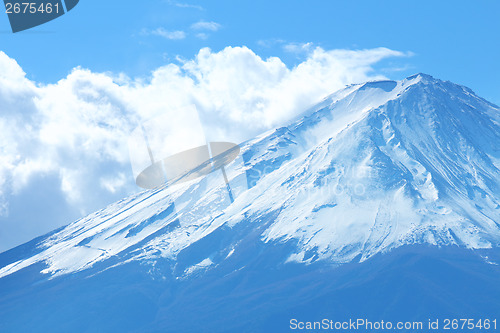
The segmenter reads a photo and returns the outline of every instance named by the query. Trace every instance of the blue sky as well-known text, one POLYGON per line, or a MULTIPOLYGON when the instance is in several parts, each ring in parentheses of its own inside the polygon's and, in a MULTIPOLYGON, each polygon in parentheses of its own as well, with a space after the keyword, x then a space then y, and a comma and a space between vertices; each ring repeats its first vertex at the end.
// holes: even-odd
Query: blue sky
POLYGON ((134 184, 126 142, 132 130, 141 122, 161 113, 166 114, 193 102, 201 109, 200 116, 212 119, 213 133, 223 133, 237 142, 284 123, 325 96, 347 84, 380 78, 400 79, 419 72, 468 86, 480 96, 500 105, 500 44, 498 40, 500 3, 496 1, 312 1, 219 1, 187 2, 171 0, 117 1, 80 0, 79 5, 58 19, 27 31, 11 34, 7 14, 0 17, 0 252, 72 221, 139 190, 134 184))
POLYGON ((394 50, 414 52, 413 58, 379 64, 391 68, 405 68, 399 72, 386 72, 389 77, 400 78, 418 72, 424 72, 439 78, 449 80, 469 86, 484 97, 500 105, 500 67, 497 63, 500 56, 500 45, 498 41, 500 4, 495 0, 475 1, 327 1, 323 0, 303 1, 294 0, 280 1, 209 1, 185 3, 167 0, 147 0, 139 2, 111 0, 82 0, 74 11, 58 19, 26 32, 11 35, 6 15, 1 21, 0 48, 19 63, 29 77, 40 82, 53 82, 65 76, 73 67, 80 66, 97 71, 124 72, 132 76, 144 76, 155 68, 180 56, 191 59, 202 46, 218 50, 228 46, 246 45, 262 57, 277 56, 290 66, 297 64, 298 56, 283 51, 283 43, 313 43, 327 49, 363 49, 383 46, 394 50), (205 31, 209 37, 204 40, 196 37, 197 32, 190 27, 198 21, 215 22, 220 25, 219 31, 205 31), (169 40, 160 36, 145 33, 159 28, 169 31, 185 31, 185 39, 169 40))

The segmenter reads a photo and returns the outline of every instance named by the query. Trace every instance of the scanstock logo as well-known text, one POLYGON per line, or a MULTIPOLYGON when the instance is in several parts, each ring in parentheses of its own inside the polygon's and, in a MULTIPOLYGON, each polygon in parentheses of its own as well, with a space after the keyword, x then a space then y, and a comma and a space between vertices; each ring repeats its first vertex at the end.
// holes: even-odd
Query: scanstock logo
POLYGON ((78 4, 79 0, 9 0, 4 0, 5 7, 5 11, 8 16, 12 30, 14 33, 35 27, 55 19, 63 15, 71 10, 78 4))

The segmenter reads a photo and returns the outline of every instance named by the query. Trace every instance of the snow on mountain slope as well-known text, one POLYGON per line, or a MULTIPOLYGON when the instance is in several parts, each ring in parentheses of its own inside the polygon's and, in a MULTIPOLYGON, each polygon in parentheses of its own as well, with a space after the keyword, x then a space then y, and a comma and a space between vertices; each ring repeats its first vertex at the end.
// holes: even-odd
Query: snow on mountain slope
MULTIPOLYGON (((53 277, 84 270, 99 264, 105 269, 136 261, 154 263, 158 257, 172 261, 174 274, 181 279, 212 269, 228 259, 236 262, 235 270, 246 264, 240 255, 247 239, 257 237, 263 245, 294 244, 290 251, 277 259, 280 263, 291 262, 311 263, 320 260, 330 263, 345 263, 354 260, 363 261, 375 255, 406 244, 458 245, 473 249, 497 247, 500 243, 500 109, 477 96, 467 88, 420 74, 398 82, 380 81, 350 86, 328 97, 289 126, 270 131, 241 145, 242 163, 235 162, 226 169, 236 197, 234 203, 230 202, 224 183, 217 174, 179 186, 146 191, 116 203, 41 239, 28 255, 14 254, 0 264, 0 278, 37 263, 45 264, 43 272, 53 277), (182 251, 195 248, 200 253, 182 264, 177 258, 182 251), (196 248, 205 239, 208 246, 196 248)), ((256 256, 268 255, 265 250, 256 256)))

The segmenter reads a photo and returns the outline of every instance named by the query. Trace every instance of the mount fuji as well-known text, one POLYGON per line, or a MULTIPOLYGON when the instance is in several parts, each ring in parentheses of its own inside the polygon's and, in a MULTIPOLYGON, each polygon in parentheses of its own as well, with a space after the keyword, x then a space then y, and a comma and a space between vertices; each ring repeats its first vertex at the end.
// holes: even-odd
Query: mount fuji
MULTIPOLYGON (((400 81, 378 81, 352 85, 332 94, 285 127, 277 128, 241 144, 240 158, 226 168, 235 201, 230 198, 225 184, 216 173, 184 184, 144 191, 30 242, 0 254, 0 332, 286 332, 299 329, 292 322, 367 320, 401 322, 422 322, 425 329, 429 320, 469 318, 500 322, 500 108, 475 95, 470 89, 420 73, 400 81)), ((363 325, 356 331, 372 331, 363 325)))

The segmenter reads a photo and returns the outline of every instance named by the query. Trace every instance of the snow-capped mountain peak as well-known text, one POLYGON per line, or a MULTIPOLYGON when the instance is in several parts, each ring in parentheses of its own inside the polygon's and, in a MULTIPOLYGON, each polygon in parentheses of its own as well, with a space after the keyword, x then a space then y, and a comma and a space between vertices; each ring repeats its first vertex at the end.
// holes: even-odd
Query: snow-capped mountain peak
POLYGON ((94 268, 104 270, 135 261, 153 265, 159 259, 172 262, 172 274, 179 278, 188 278, 229 262, 235 271, 246 265, 249 244, 258 244, 260 250, 255 256, 266 256, 277 246, 286 246, 287 250, 271 257, 279 264, 323 262, 340 264, 352 261, 363 261, 373 256, 407 244, 456 245, 474 249, 495 247, 500 244, 500 145, 499 108, 476 96, 470 89, 423 74, 417 74, 401 81, 377 81, 349 86, 331 95, 290 125, 270 131, 241 145, 241 158, 226 168, 237 195, 233 203, 229 200, 225 185, 216 175, 177 186, 146 191, 121 201, 37 240, 27 255, 12 250, 0 269, 0 278, 38 263, 45 265, 42 272, 53 277, 94 268))

